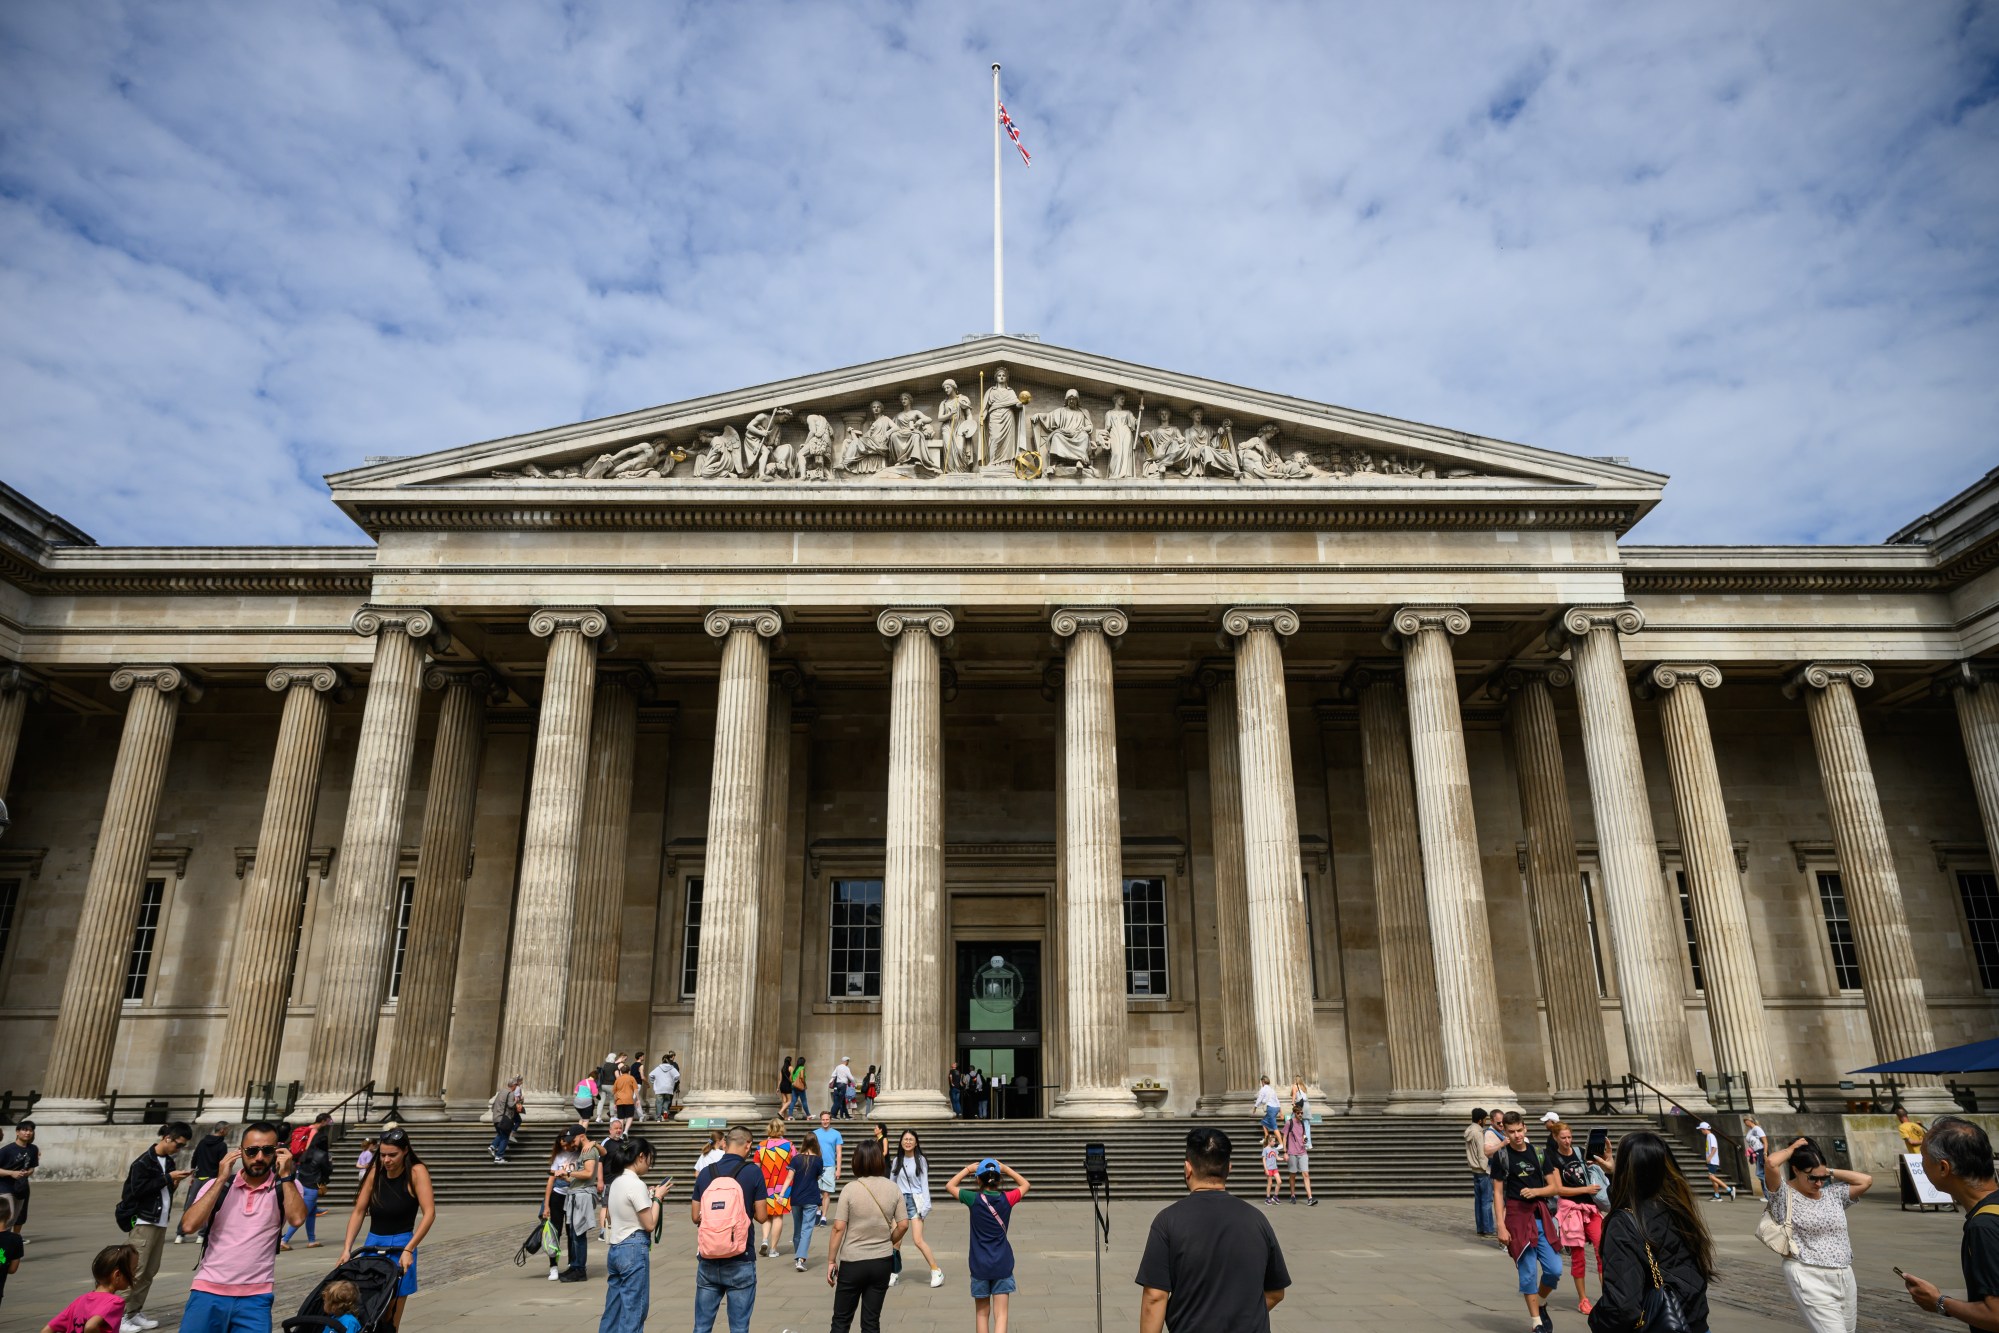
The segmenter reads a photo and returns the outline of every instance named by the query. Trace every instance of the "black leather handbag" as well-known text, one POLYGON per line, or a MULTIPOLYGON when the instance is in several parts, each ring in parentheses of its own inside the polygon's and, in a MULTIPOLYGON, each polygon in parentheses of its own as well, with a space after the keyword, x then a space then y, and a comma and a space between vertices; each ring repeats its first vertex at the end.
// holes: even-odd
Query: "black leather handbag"
POLYGON ((1641 1224, 1640 1229, 1644 1244, 1651 1282, 1643 1298, 1641 1319, 1638 1327, 1646 1333, 1694 1333, 1688 1326, 1678 1297, 1665 1283, 1641 1224))

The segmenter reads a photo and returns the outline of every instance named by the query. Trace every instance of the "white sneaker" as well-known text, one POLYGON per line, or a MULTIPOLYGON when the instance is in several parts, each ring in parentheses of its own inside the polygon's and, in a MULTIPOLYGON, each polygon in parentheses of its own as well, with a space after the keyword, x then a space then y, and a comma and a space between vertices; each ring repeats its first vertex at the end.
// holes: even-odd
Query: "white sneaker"
POLYGON ((128 1317, 121 1320, 119 1327, 119 1333, 146 1333, 134 1318, 128 1317))
POLYGON ((941 1269, 932 1269, 930 1279, 929 1285, 934 1288, 943 1286, 944 1276, 941 1269))
POLYGON ((144 1330, 151 1330, 159 1328, 159 1322, 151 1317, 141 1314, 132 1315, 130 1320, 144 1330))
POLYGON ((560 1274, 556 1268, 551 1267, 548 1272, 548 1276, 547 1280, 552 1281, 559 1281, 560 1274))
POLYGON ((893 1287, 899 1283, 900 1275, 892 1272, 889 1281, 889 1286, 893 1287))

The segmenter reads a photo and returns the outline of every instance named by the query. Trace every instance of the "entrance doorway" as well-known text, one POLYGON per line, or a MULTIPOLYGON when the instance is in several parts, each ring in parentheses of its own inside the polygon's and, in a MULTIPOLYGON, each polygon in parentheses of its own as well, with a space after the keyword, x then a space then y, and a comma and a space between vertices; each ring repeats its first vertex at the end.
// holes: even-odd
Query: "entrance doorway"
MULTIPOLYGON (((962 940, 957 943, 955 998, 957 1059, 961 1067, 977 1067, 989 1084, 983 1111, 991 1118, 1034 1118, 1042 1116, 1046 1090, 1043 1082, 1040 1003, 1040 945, 1038 941, 962 940)), ((965 1114, 974 1116, 979 1108, 967 1104, 965 1114)))

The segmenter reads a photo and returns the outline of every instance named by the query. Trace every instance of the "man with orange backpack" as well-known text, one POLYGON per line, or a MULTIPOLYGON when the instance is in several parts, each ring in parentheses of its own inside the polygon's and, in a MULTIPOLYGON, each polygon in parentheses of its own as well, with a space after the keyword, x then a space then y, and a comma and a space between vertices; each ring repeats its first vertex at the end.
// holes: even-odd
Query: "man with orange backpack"
POLYGON ((769 1220, 763 1171, 750 1157, 752 1137, 747 1126, 731 1127, 725 1154, 696 1175, 689 1215, 697 1227, 697 1266, 693 1333, 711 1333, 715 1318, 726 1296, 730 1333, 749 1333, 756 1292, 755 1224, 769 1220))

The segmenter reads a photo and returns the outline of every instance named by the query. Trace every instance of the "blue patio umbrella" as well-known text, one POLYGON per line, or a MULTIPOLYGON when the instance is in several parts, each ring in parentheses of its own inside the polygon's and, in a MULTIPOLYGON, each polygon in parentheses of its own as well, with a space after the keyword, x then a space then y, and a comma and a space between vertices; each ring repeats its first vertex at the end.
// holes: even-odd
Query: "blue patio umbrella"
POLYGON ((1999 1039, 1992 1039, 1943 1049, 1895 1061, 1886 1062, 1854 1071, 1860 1074, 1951 1074, 1999 1071, 1999 1039))

